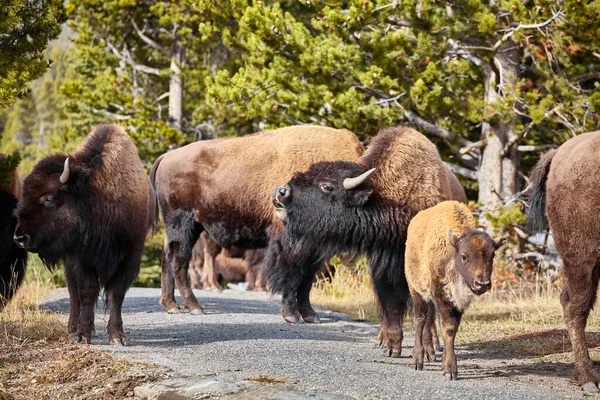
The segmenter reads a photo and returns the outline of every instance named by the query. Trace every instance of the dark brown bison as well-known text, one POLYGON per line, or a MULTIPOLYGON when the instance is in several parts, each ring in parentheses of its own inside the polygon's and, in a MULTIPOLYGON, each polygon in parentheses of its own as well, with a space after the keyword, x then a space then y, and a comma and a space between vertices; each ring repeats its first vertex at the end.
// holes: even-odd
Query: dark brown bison
POLYGON ((145 238, 154 221, 155 208, 154 195, 134 145, 124 130, 120 126, 106 124, 97 126, 86 138, 77 151, 70 155, 56 154, 41 160, 24 182, 23 195, 17 209, 18 224, 15 233, 15 241, 26 250, 37 253, 48 266, 63 261, 70 298, 70 312, 68 329, 75 341, 89 343, 94 325, 94 308, 100 289, 99 283, 103 286, 110 311, 108 330, 110 343, 125 343, 121 313, 121 309, 125 294, 138 272, 145 238))
MULTIPOLYGON (((278 215, 284 225, 279 241, 288 247, 278 253, 281 266, 293 266, 298 259, 302 260, 309 254, 316 254, 322 257, 345 251, 362 253, 368 257, 374 286, 381 310, 380 341, 386 344, 389 356, 400 356, 403 336, 402 323, 410 296, 404 272, 404 257, 407 227, 410 221, 417 212, 445 200, 452 199, 452 192, 447 171, 435 147, 425 136, 410 128, 398 127, 384 130, 374 138, 365 154, 356 162, 322 162, 314 164, 305 172, 296 174, 288 184, 277 188, 273 196, 278 215)), ((275 270, 273 264, 268 267, 284 286, 289 281, 290 269, 275 270)))
POLYGON ((409 286, 413 303, 415 320, 415 343, 412 363, 417 370, 422 370, 425 352, 430 359, 436 358, 433 343, 424 343, 424 332, 433 302, 440 314, 445 349, 442 362, 442 372, 451 380, 457 380, 457 366, 454 343, 462 315, 473 299, 491 289, 491 276, 495 251, 506 242, 504 238, 494 241, 484 232, 476 229, 475 221, 467 206, 456 201, 445 201, 418 213, 411 221, 408 228, 405 261, 406 278, 409 286))
MULTIPOLYGON (((17 224, 17 220, 14 213, 18 200, 21 196, 21 182, 16 171, 11 171, 8 176, 9 182, 4 185, 0 185, 0 310, 11 299, 20 285, 25 274, 27 259, 27 252, 18 246, 13 240, 13 234, 17 224)), ((6 158, 6 154, 0 153, 0 159, 6 158)))
MULTIPOLYGON (((327 160, 356 160, 363 152, 363 147, 352 132, 319 126, 293 126, 242 137, 196 142, 165 154, 157 159, 151 171, 151 180, 154 184, 159 205, 166 229, 167 243, 163 252, 163 272, 161 280, 162 294, 160 302, 170 312, 179 312, 179 307, 174 298, 174 277, 183 299, 181 304, 192 313, 202 313, 200 304, 191 290, 186 272, 194 245, 202 231, 206 231, 222 247, 258 248, 265 247, 268 242, 268 231, 277 221, 272 204, 271 194, 280 182, 289 180, 295 172, 308 168, 312 163, 327 160)), ((320 264, 308 258, 297 271, 298 276, 287 295, 300 302, 305 300, 300 292, 305 291, 304 272, 311 271, 308 275, 312 284, 313 272, 320 264)))
POLYGON ((600 376, 594 369, 588 353, 584 332, 588 316, 596 300, 598 283, 600 276, 600 197, 597 192, 600 185, 600 165, 598 157, 600 153, 600 132, 592 132, 579 135, 567 141, 558 149, 546 153, 535 167, 532 176, 531 201, 528 215, 531 232, 546 230, 549 226, 553 233, 557 249, 563 260, 563 271, 566 281, 561 296, 565 322, 573 348, 575 363, 574 377, 576 381, 585 391, 599 392, 600 376))

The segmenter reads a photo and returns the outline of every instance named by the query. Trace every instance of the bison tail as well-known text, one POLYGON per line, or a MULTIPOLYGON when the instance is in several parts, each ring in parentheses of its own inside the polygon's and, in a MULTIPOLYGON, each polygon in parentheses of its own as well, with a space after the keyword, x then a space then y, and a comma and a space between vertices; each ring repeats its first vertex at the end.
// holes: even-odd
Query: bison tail
POLYGON ((165 155, 161 155, 155 162, 152 167, 150 173, 150 182, 152 187, 152 191, 154 198, 154 218, 152 226, 154 233, 157 230, 159 221, 159 208, 158 195, 156 190, 156 186, 155 182, 156 172, 164 156, 165 155))
POLYGON ((527 214, 528 218, 528 228, 531 233, 534 233, 544 231, 548 229, 548 222, 546 214, 546 183, 552 160, 558 150, 551 150, 544 155, 536 165, 532 173, 530 197, 530 206, 527 214))

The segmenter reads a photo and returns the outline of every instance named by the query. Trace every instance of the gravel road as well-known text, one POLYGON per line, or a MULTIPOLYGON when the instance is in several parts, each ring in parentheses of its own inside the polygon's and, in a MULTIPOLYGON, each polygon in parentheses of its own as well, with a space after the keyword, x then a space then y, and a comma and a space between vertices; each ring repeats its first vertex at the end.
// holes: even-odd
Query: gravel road
MULTIPOLYGON (((286 325, 279 312, 279 297, 263 293, 230 291, 216 292, 197 291, 196 295, 205 307, 206 315, 196 316, 186 314, 168 315, 158 303, 160 289, 131 288, 126 296, 123 318, 129 346, 119 347, 107 345, 106 325, 108 316, 100 305, 96 315, 96 334, 93 339, 94 346, 132 359, 165 365, 173 370, 173 375, 180 379, 152 389, 154 394, 167 391, 169 383, 178 390, 178 395, 159 397, 163 399, 209 398, 320 399, 534 399, 588 398, 568 380, 572 370, 570 360, 545 358, 505 358, 500 354, 489 355, 482 349, 458 346, 459 381, 447 381, 441 374, 439 361, 427 364, 424 371, 415 371, 408 367, 413 337, 408 335, 402 359, 385 358, 374 345, 377 329, 375 325, 352 320, 349 316, 320 309, 319 313, 323 323, 319 325, 286 325), (260 383, 256 381, 287 380, 282 383, 260 383)), ((46 307, 68 316, 68 296, 65 288, 53 291, 44 303, 46 307)), ((135 394, 150 399, 153 395, 141 390, 135 394)))

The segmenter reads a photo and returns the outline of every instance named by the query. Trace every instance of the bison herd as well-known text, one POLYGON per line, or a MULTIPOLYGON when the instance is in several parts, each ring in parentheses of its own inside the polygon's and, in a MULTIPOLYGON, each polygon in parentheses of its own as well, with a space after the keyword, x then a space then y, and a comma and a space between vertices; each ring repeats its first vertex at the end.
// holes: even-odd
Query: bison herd
MULTIPOLYGON (((125 130, 112 124, 97 125, 74 154, 55 154, 40 161, 22 184, 14 172, 8 185, 0 186, 0 303, 8 302, 23 277, 28 251, 37 253, 46 265, 64 264, 70 300, 69 333, 76 342, 89 343, 94 325, 94 307, 101 288, 110 312, 107 330, 111 343, 125 344, 121 312, 124 295, 138 274, 145 237, 156 226, 159 211, 166 230, 162 259, 161 303, 169 313, 203 314, 202 307, 191 286, 217 287, 217 275, 247 281, 251 287, 266 287, 282 294, 281 314, 287 323, 319 323, 319 317, 310 304, 310 291, 317 271, 336 253, 366 255, 382 317, 378 339, 389 357, 399 357, 402 350, 403 320, 412 298, 416 335, 412 365, 422 370, 424 357, 435 357, 435 316, 440 317, 444 347, 442 371, 450 379, 458 378, 454 342, 462 315, 472 299, 490 289, 494 255, 505 239, 493 239, 477 228, 460 183, 443 163, 435 146, 423 135, 407 126, 381 130, 365 150, 354 134, 346 130, 312 126, 295 126, 239 137, 196 142, 161 155, 153 165, 148 179, 136 149, 125 130), (174 298, 175 286, 183 297, 180 306, 174 298)), ((567 278, 561 297, 567 329, 573 345, 576 382, 587 391, 598 391, 599 375, 594 371, 586 346, 584 330, 600 277, 599 169, 596 156, 600 151, 600 132, 579 135, 543 157, 533 172, 529 219, 533 230, 552 228, 567 278)))

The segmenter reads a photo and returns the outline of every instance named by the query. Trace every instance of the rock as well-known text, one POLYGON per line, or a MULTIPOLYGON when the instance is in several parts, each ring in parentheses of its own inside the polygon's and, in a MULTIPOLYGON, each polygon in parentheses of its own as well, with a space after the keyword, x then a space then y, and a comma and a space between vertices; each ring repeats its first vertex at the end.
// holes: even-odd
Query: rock
POLYGON ((134 393, 135 397, 142 400, 187 400, 200 399, 208 397, 221 397, 250 389, 257 384, 251 382, 227 380, 219 378, 200 379, 196 378, 180 378, 176 379, 168 380, 143 385, 135 388, 134 393))

